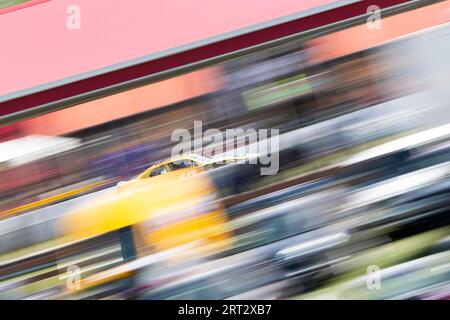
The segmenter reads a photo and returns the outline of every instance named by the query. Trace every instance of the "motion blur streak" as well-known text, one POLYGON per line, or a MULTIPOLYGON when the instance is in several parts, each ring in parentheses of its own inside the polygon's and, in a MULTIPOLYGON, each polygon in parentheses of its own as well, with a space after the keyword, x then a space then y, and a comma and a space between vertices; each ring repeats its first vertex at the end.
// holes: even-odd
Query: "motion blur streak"
MULTIPOLYGON (((1 132, 0 213, 0 299, 448 299, 450 295, 450 64, 450 23, 442 21, 420 30, 393 32, 393 37, 352 49, 343 45, 345 30, 316 39, 291 42, 174 78, 3 127, 1 132), (170 140, 175 129, 193 131, 194 121, 201 121, 205 129, 279 129, 279 172, 274 175, 260 175, 260 165, 234 161, 230 156, 224 163, 217 161, 221 155, 190 155, 177 160, 170 158, 172 148, 179 142, 170 140), (323 46, 336 49, 331 53, 323 46)), ((235 140, 226 140, 224 154, 235 148, 235 140)), ((441 2, 433 14, 446 15, 441 2)), ((346 30, 355 36, 363 31, 346 30)), ((204 143, 194 138, 192 146, 204 143)))

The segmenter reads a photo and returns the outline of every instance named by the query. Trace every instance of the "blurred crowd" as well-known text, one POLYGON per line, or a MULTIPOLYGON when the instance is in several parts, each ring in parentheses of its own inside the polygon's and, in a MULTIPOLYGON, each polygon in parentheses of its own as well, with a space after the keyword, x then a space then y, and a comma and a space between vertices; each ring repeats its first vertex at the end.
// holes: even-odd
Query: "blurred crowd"
MULTIPOLYGON (((323 299, 447 299, 450 295, 450 178, 450 92, 447 88, 450 68, 446 53, 450 48, 449 27, 445 24, 440 27, 332 59, 318 61, 315 56, 322 48, 312 42, 293 42, 209 67, 202 79, 210 84, 205 92, 156 108, 151 108, 106 122, 60 131, 57 142, 39 150, 5 158, 0 167, 0 298, 5 299, 323 299), (204 128, 279 129, 279 170, 276 175, 263 176, 243 165, 226 166, 186 179, 183 187, 170 175, 152 178, 136 189, 118 190, 117 182, 131 179, 158 161, 170 158, 174 142, 170 135, 178 127, 193 131, 194 121, 202 121, 204 128)), ((48 117, 44 120, 22 121, 1 132, 3 141, 23 145, 23 137, 41 137, 48 117)), ((61 110, 67 114, 66 120, 88 115, 61 110)))

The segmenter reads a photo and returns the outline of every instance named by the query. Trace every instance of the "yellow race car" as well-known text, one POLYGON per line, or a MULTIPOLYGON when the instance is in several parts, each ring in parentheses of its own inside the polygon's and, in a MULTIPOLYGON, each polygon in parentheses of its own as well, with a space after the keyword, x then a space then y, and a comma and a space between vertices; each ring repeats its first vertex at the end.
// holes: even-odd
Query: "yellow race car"
POLYGON ((133 179, 129 181, 122 181, 118 183, 119 188, 121 186, 127 185, 132 182, 138 180, 146 179, 182 169, 193 168, 193 170, 185 170, 186 175, 190 175, 205 171, 210 169, 217 168, 224 165, 238 163, 243 163, 251 159, 255 159, 257 155, 250 154, 242 156, 221 156, 208 157, 195 154, 187 154, 181 156, 175 157, 156 163, 133 179))

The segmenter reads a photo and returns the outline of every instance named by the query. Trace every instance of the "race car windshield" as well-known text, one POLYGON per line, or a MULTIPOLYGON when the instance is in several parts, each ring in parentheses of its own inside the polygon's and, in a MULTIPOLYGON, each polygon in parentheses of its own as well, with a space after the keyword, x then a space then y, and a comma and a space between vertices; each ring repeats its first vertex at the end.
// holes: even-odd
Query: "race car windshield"
POLYGON ((159 175, 164 174, 168 172, 165 166, 161 166, 155 169, 150 173, 150 177, 153 177, 159 175))
POLYGON ((175 170, 192 167, 195 164, 190 160, 184 160, 180 161, 176 161, 172 163, 169 165, 171 169, 171 170, 175 170))

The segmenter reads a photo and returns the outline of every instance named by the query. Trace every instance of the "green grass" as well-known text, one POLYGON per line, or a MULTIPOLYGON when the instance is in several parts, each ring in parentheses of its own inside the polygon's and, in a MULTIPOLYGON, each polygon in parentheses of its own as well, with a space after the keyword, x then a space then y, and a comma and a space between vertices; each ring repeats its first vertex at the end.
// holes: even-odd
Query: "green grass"
POLYGON ((2 9, 16 5, 26 2, 32 1, 30 0, 0 0, 0 9, 2 9))

